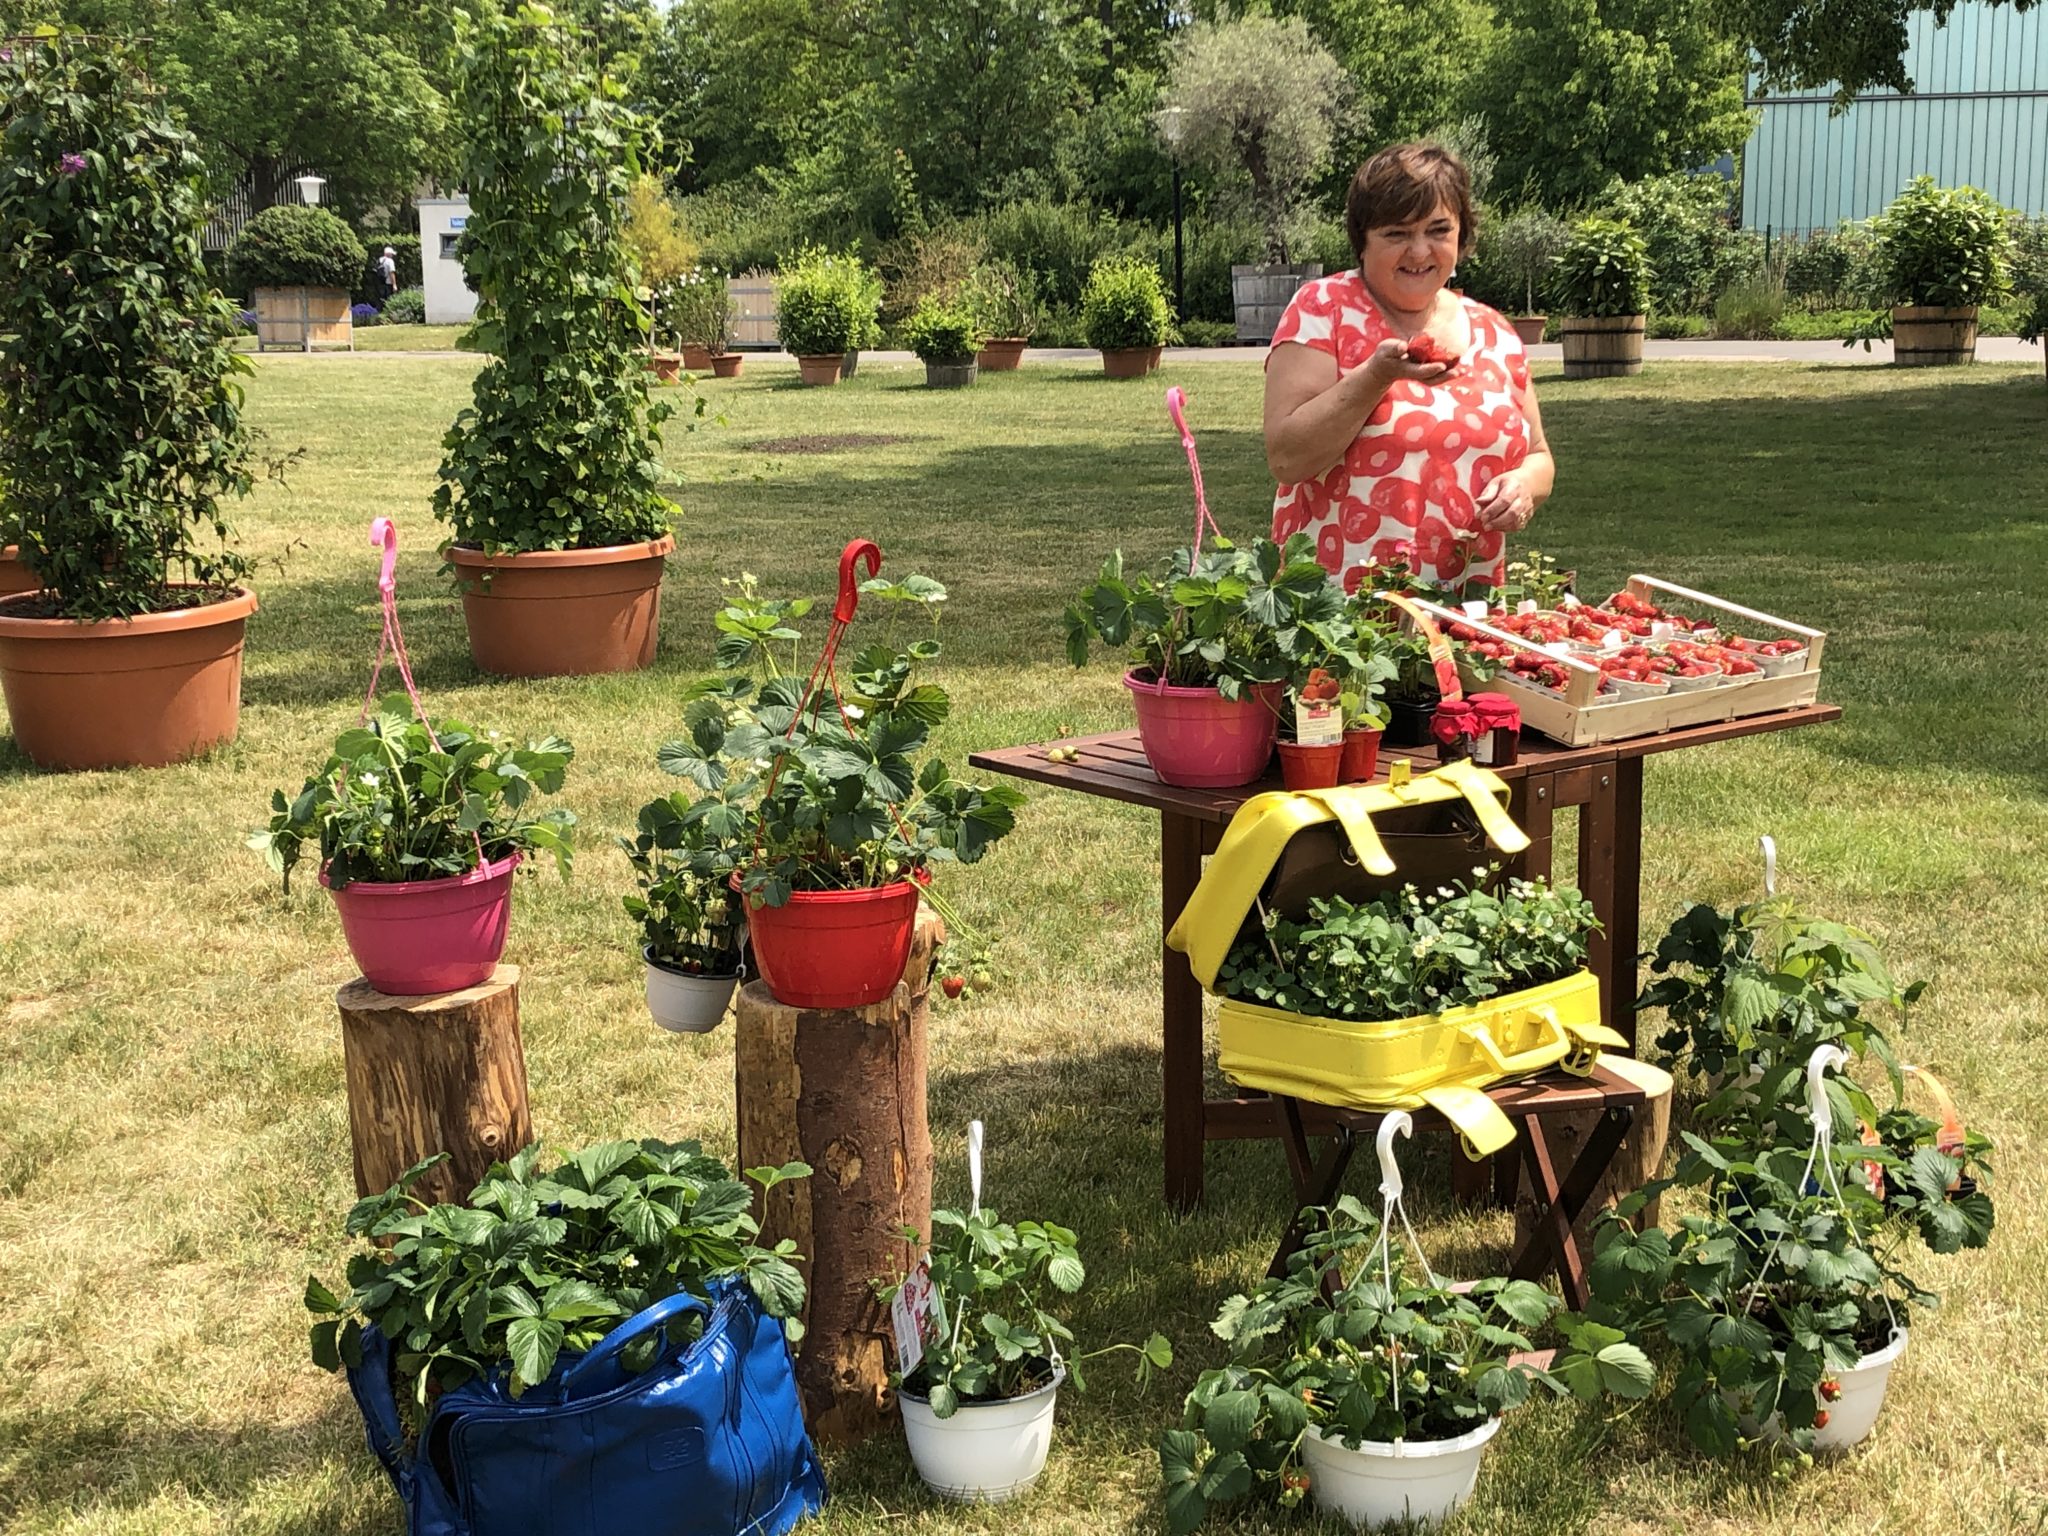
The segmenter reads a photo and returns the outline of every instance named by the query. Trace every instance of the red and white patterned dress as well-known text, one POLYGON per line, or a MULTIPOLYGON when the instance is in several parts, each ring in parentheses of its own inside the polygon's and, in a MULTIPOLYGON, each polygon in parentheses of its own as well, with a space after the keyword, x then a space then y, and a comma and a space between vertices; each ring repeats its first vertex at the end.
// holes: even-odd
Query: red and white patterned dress
MULTIPOLYGON (((1354 590, 1366 563, 1392 563, 1405 541, 1412 549, 1410 563, 1425 578, 1456 583, 1479 577, 1499 583, 1504 534, 1478 527, 1474 499, 1494 477, 1523 463, 1530 449, 1528 423, 1517 400, 1529 381, 1527 355, 1513 327, 1488 306, 1461 299, 1473 342, 1458 366, 1435 382, 1395 381, 1341 460, 1319 478, 1277 488, 1271 535, 1278 541, 1305 530, 1315 536, 1319 561, 1354 590)), ((1356 269, 1310 282, 1299 290, 1277 326, 1272 344, 1299 343, 1333 356, 1342 374, 1362 366, 1384 339, 1398 334, 1387 324, 1356 269)))

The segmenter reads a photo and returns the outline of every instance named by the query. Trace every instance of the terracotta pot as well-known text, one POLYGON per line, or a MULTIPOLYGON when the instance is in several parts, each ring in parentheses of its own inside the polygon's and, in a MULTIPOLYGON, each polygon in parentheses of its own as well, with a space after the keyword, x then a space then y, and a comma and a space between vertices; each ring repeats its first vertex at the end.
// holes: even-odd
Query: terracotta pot
POLYGON ((702 373, 711 371, 713 364, 712 356, 707 346, 686 343, 682 350, 682 363, 685 368, 694 373, 702 373))
POLYGON ((1369 782, 1376 774, 1382 729, 1377 727, 1357 727, 1346 730, 1343 740, 1343 754, 1340 775, 1341 781, 1348 784, 1369 782))
POLYGON ((1278 743, 1283 783, 1289 791, 1336 787, 1339 781, 1345 749, 1343 741, 1313 745, 1285 741, 1278 743))
POLYGON ((1013 371, 1018 368, 1028 343, 1025 338, 1002 338, 988 340, 977 354, 977 361, 981 369, 988 372, 1013 371))
POLYGON ((1152 349, 1144 348, 1101 349, 1104 373, 1112 379, 1127 379, 1143 377, 1151 368, 1152 349))
POLYGON ((18 546, 10 544, 0 548, 0 598, 36 590, 39 584, 38 579, 19 558, 18 546))
POLYGON ((11 616, 8 605, 0 603, 0 677, 18 745, 38 766, 57 770, 167 765, 190 758, 236 735, 245 623, 258 606, 252 593, 237 591, 233 597, 199 607, 117 620, 84 622, 11 616))
POLYGON ((1148 349, 1147 354, 1146 372, 1156 371, 1159 367, 1163 353, 1163 346, 1155 346, 1148 349))
POLYGON ((675 383, 679 378, 683 360, 681 355, 672 353, 651 353, 648 365, 661 383, 675 383))
POLYGON ((578 675, 635 670, 649 665, 656 651, 661 583, 665 557, 675 548, 672 536, 621 546, 489 556, 475 546, 451 545, 447 557, 458 569, 471 652, 480 669, 513 678, 578 675))
POLYGON ((736 378, 740 375, 744 360, 743 355, 736 353, 714 354, 711 359, 711 367, 715 376, 722 379, 736 378))
POLYGON ((805 386, 822 386, 833 385, 840 381, 844 354, 829 354, 824 355, 799 357, 800 381, 805 386))
POLYGON ((1519 338, 1525 347, 1540 344, 1544 339, 1547 323, 1547 316, 1541 315, 1515 316, 1511 322, 1519 338))

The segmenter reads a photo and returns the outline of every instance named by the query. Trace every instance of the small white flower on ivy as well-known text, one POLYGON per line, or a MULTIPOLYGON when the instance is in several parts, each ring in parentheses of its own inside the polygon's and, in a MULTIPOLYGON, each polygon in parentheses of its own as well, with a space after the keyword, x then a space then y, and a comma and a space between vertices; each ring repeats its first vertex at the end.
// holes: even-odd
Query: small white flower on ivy
POLYGON ((374 788, 380 783, 379 777, 376 773, 366 772, 361 777, 362 782, 367 786, 374 788))

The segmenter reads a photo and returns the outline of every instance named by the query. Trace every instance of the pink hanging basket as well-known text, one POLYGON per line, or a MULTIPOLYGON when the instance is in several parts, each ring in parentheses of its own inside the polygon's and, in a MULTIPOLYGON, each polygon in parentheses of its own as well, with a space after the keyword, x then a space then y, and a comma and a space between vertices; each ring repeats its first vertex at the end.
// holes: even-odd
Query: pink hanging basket
POLYGON ((1132 695, 1142 748, 1155 774, 1163 783, 1183 787, 1215 788, 1241 786, 1262 776, 1273 757, 1281 691, 1278 685, 1260 685, 1238 700, 1225 699, 1216 689, 1161 685, 1130 670, 1122 680, 1132 695))
MULTIPOLYGON (((490 977, 506 946, 514 872, 523 857, 516 851, 497 861, 485 863, 464 875, 440 879, 391 883, 353 881, 341 889, 330 888, 351 954, 366 979, 381 992, 402 996, 436 994, 478 985, 490 977)), ((329 884, 323 868, 320 883, 329 884)))

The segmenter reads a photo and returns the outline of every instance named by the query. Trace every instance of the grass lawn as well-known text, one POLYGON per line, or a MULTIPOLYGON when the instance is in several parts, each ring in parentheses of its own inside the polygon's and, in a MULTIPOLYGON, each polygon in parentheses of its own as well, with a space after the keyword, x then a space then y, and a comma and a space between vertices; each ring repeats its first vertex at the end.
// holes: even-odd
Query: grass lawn
MULTIPOLYGON (((731 1034, 672 1038, 647 1021, 611 837, 665 781, 652 766, 683 683, 708 668, 717 578, 751 569, 771 593, 827 595, 843 540, 876 537, 892 571, 925 570, 951 585, 947 670, 958 750, 1126 723, 1113 664, 1074 673, 1060 660, 1056 613, 1111 545, 1151 560, 1188 533, 1186 465, 1159 403, 1161 381, 1187 386, 1215 511, 1233 534, 1262 528, 1270 489, 1258 440, 1258 369, 1189 364, 1150 384, 1109 384, 1090 366, 987 376, 969 392, 925 393, 919 368, 871 364, 837 390, 798 392, 788 366, 708 385, 713 419, 667 444, 684 520, 668 579, 660 663, 637 677, 510 684, 480 678, 436 566, 428 502, 442 431, 466 397, 473 358, 262 358, 248 400, 273 449, 306 448, 288 488, 263 487, 239 519, 250 550, 287 556, 250 627, 241 739, 203 763, 144 773, 41 777, 0 737, 0 1527, 19 1533, 388 1533, 400 1526, 342 1383, 308 1364, 299 1294, 308 1268, 338 1276, 353 1189, 333 991, 353 975, 329 901, 309 879, 286 900, 241 840, 356 714, 376 633, 370 517, 401 521, 400 602, 421 685, 437 712, 577 743, 568 793, 586 832, 574 882, 521 881, 508 958, 523 967, 524 1030, 536 1125, 557 1148, 615 1136, 698 1137, 732 1155, 731 1034)), ((1671 1415, 1536 1407, 1504 1428, 1460 1533, 2024 1532, 2048 1522, 2048 1290, 2039 1104, 2048 901, 2044 696, 2030 638, 2048 629, 2041 444, 2048 402, 2036 369, 1983 367, 1952 373, 1707 364, 1585 384, 1538 377, 1562 473, 1539 540, 1598 589, 1643 569, 1824 627, 1840 725, 1656 759, 1647 778, 1645 942, 1687 901, 1742 899, 1756 890, 1755 836, 1776 834, 1786 883, 1814 907, 1877 931, 1902 975, 1932 978, 1901 1054, 1933 1064, 1998 1146, 2000 1227, 1989 1252, 1916 1266, 1949 1302, 1917 1328, 1877 1437, 1854 1457, 1779 1479, 1759 1456, 1717 1465, 1690 1454, 1671 1415)), ((1159 1202, 1155 828, 1143 815, 1042 791, 1012 839, 948 890, 1002 936, 1000 990, 935 1016, 931 1094, 942 1200, 965 1200, 964 1123, 988 1121, 990 1204, 1076 1226, 1092 1274, 1073 1321, 1085 1345, 1165 1330, 1181 1362, 1143 1394, 1113 1363, 1063 1403, 1053 1462, 1037 1492, 997 1513, 941 1505, 917 1486, 897 1437, 833 1458, 825 1532, 1161 1530, 1153 1443, 1197 1371, 1221 1353, 1205 1326, 1222 1297, 1262 1272, 1287 1204, 1281 1156, 1271 1143, 1214 1146, 1207 1205, 1180 1221, 1159 1202)), ((1427 1167, 1409 1179, 1433 1260, 1453 1274, 1489 1273, 1505 1252, 1505 1219, 1456 1214, 1427 1167)), ((1229 1529, 1322 1529, 1254 1509, 1229 1529)))

